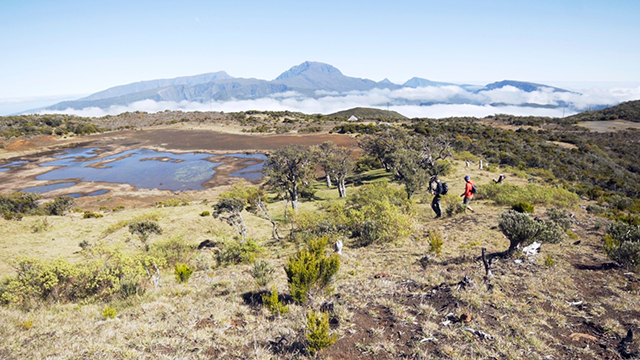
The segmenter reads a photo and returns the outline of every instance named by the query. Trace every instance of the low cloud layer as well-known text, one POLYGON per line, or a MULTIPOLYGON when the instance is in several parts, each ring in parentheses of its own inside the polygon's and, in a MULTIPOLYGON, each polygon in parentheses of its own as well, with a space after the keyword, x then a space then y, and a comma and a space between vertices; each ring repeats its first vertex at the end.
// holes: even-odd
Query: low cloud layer
MULTIPOLYGON (((243 100, 215 101, 204 103, 185 101, 181 102, 144 100, 125 106, 113 106, 107 109, 94 108, 70 109, 54 112, 96 117, 134 111, 157 112, 167 110, 198 111, 220 111, 231 112, 251 110, 298 111, 309 114, 316 113, 327 114, 355 107, 371 107, 383 109, 389 108, 409 117, 422 117, 439 118, 455 116, 470 116, 481 117, 498 113, 518 115, 529 115, 559 117, 573 114, 597 106, 612 106, 624 101, 640 99, 640 88, 586 89, 579 92, 555 92, 548 88, 532 92, 526 92, 510 86, 499 89, 474 93, 457 86, 406 88, 396 90, 382 89, 375 89, 367 91, 354 91, 340 94, 331 92, 317 92, 315 98, 305 97, 298 93, 292 91, 254 100, 243 100)), ((50 113, 53 111, 42 111, 42 113, 50 113)))

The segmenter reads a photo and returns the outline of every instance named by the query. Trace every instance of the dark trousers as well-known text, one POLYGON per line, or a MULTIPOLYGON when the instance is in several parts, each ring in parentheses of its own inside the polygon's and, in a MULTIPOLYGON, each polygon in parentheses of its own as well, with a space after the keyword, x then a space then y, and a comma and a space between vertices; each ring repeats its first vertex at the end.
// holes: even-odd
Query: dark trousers
POLYGON ((436 217, 441 217, 442 215, 442 211, 440 202, 441 196, 439 195, 435 195, 432 201, 431 207, 436 214, 436 217))

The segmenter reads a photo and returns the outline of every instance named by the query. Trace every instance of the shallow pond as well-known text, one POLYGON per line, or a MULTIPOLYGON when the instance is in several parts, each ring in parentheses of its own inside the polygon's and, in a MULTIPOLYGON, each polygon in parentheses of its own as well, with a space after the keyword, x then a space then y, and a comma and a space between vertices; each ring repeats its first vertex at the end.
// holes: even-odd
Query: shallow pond
MULTIPOLYGON (((204 189, 203 184, 214 176, 216 167, 224 163, 224 157, 233 157, 250 160, 245 168, 236 171, 229 175, 254 180, 260 179, 262 167, 266 156, 259 154, 243 154, 217 155, 205 153, 195 153, 177 154, 146 149, 135 149, 104 157, 100 157, 100 151, 95 148, 78 148, 66 150, 63 154, 54 156, 56 160, 38 164, 42 166, 52 166, 57 168, 35 177, 39 180, 55 181, 62 180, 104 182, 129 184, 137 188, 169 190, 175 191, 204 189)), ((77 182, 64 182, 24 189, 20 191, 42 193, 75 185, 77 182)), ((20 164, 11 163, 1 167, 8 170, 20 164)), ((100 190, 87 195, 99 195, 107 191, 100 190)))

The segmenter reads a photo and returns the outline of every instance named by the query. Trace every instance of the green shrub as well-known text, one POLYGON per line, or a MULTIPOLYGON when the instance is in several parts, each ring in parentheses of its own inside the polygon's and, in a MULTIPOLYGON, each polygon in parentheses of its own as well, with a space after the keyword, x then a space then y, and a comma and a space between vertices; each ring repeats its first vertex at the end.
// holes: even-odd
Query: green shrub
POLYGON ((532 219, 527 214, 510 210, 499 214, 499 227, 503 233, 510 241, 510 245, 506 255, 511 255, 521 248, 530 244, 535 241, 539 241, 545 243, 558 243, 562 241, 563 237, 563 232, 554 222, 548 221, 543 221, 539 222, 532 219))
POLYGON ((308 341, 309 351, 313 356, 319 351, 332 345, 337 339, 337 334, 331 335, 329 333, 329 315, 325 312, 316 312, 312 310, 307 315, 307 332, 306 336, 308 341))
MULTIPOLYGON (((293 221, 295 224, 295 231, 290 234, 296 240, 307 241, 316 238, 326 236, 331 236, 340 233, 346 220, 340 221, 340 218, 333 218, 328 212, 308 211, 300 211, 293 214, 293 221)), ((329 208, 333 206, 341 206, 339 205, 330 205, 329 208)))
POLYGON ((16 192, 8 195, 0 195, 0 214, 7 220, 21 220, 26 215, 34 215, 39 213, 39 209, 38 202, 41 198, 40 194, 16 192))
POLYGON ((275 270, 267 261, 261 260, 259 261, 254 261, 253 267, 250 272, 259 287, 265 287, 272 281, 275 270))
POLYGON ((484 199, 491 200, 497 205, 511 205, 520 202, 526 202, 536 205, 551 206, 565 208, 571 208, 576 207, 580 200, 577 194, 571 192, 563 188, 547 186, 542 186, 534 184, 528 184, 524 186, 520 186, 506 183, 501 185, 491 183, 478 188, 478 192, 475 197, 479 200, 484 199))
POLYGON ((208 211, 204 211, 201 213, 200 214, 201 217, 205 217, 210 216, 210 212, 208 211))
POLYGON ((442 250, 443 243, 444 243, 440 233, 434 230, 430 230, 429 233, 429 244, 430 246, 429 251, 439 256, 441 254, 442 250))
POLYGON ((571 226, 571 219, 570 221, 568 211, 554 208, 547 208, 547 216, 565 231, 569 230, 571 226))
POLYGON ((382 164, 381 164, 379 159, 367 154, 364 154, 359 157, 356 162, 355 167, 355 172, 360 173, 377 169, 382 168, 382 164))
POLYGON ((150 245, 149 253, 152 257, 163 259, 168 266, 173 266, 178 263, 185 263, 190 260, 194 249, 194 246, 188 244, 183 240, 182 236, 176 236, 167 240, 155 242, 150 245))
POLYGON ((337 230, 350 232, 351 236, 358 239, 357 245, 365 246, 374 243, 385 243, 403 238, 411 234, 413 226, 412 218, 413 206, 412 201, 407 199, 405 192, 401 189, 392 188, 385 182, 377 182, 360 187, 346 203, 334 203, 327 210, 329 215, 328 220, 334 224, 337 230))
POLYGON ((129 223, 129 232, 133 235, 137 235, 144 245, 146 251, 149 251, 150 248, 149 243, 149 238, 154 234, 162 234, 163 230, 157 222, 152 220, 141 220, 139 221, 133 221, 129 223))
POLYGON ((217 255, 217 261, 219 265, 239 264, 250 263, 254 261, 256 255, 260 254, 263 250, 261 246, 254 240, 249 238, 242 241, 235 241, 224 244, 222 250, 217 255))
POLYGON ((557 263, 550 254, 548 255, 547 255, 544 261, 544 265, 547 267, 555 267, 557 263))
POLYGON ((101 218, 105 215, 102 214, 96 213, 94 213, 90 211, 84 211, 83 217, 84 219, 93 218, 101 218))
POLYGON ((160 201, 155 203, 155 207, 174 207, 190 205, 188 204, 190 203, 188 199, 181 199, 173 198, 165 201, 160 201))
POLYGON ((44 208, 44 212, 49 215, 59 216, 63 216, 65 212, 72 209, 75 205, 75 199, 69 196, 64 196, 56 197, 53 202, 45 204, 44 208))
POLYGON ((116 212, 124 210, 126 208, 122 205, 120 205, 115 207, 111 210, 114 212, 116 212))
POLYGON ((176 280, 180 283, 187 283, 193 271, 187 264, 183 263, 175 264, 175 268, 174 272, 176 280))
POLYGON ((103 310, 103 317, 105 320, 110 319, 114 319, 117 313, 117 311, 109 306, 106 306, 103 310))
POLYGON ((45 232, 50 230, 52 226, 50 222, 46 219, 48 218, 44 218, 42 219, 38 219, 32 224, 31 229, 33 233, 45 232))
POLYGON ((640 271, 640 229, 636 226, 632 226, 628 224, 620 222, 616 222, 609 225, 604 241, 605 243, 605 250, 607 254, 612 260, 616 261, 626 268, 636 271, 640 271))
POLYGON ((274 285, 270 294, 262 294, 263 305, 275 316, 280 316, 284 315, 289 312, 289 307, 281 302, 280 303, 279 296, 277 290, 274 285))
POLYGON ((450 194, 448 195, 442 196, 441 200, 441 204, 442 204, 445 211, 446 216, 450 217, 456 214, 464 213, 466 209, 466 205, 465 205, 460 201, 460 197, 455 195, 450 194))
POLYGON ((534 213, 534 206, 526 201, 521 201, 523 202, 519 202, 512 205, 512 210, 521 213, 534 213))
POLYGON ((331 284, 340 267, 340 259, 338 254, 334 254, 326 257, 324 253, 329 239, 325 237, 309 241, 306 249, 302 249, 288 259, 285 269, 287 275, 291 296, 297 303, 302 304, 306 302, 308 295, 321 291, 328 293, 332 292, 331 284))
POLYGON ((102 247, 94 247, 85 254, 91 257, 84 261, 72 263, 60 259, 51 261, 44 261, 36 259, 25 259, 19 260, 16 269, 16 275, 5 278, 0 286, 0 303, 18 305, 28 308, 39 301, 60 302, 90 300, 107 300, 119 297, 123 298, 134 294, 145 288, 147 271, 152 265, 163 266, 163 260, 140 254, 133 255, 125 254, 118 250, 107 249, 102 247))

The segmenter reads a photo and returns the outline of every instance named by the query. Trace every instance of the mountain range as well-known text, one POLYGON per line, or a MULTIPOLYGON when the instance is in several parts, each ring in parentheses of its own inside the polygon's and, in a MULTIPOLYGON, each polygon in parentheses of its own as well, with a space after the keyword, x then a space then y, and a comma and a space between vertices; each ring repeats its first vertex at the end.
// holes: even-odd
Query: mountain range
MULTIPOLYGON (((316 98, 331 95, 336 96, 350 92, 367 91, 375 89, 397 90, 407 88, 457 86, 472 94, 499 89, 509 86, 525 92, 531 92, 543 90, 554 92, 567 92, 567 90, 545 85, 519 81, 506 80, 492 83, 484 86, 438 82, 415 77, 400 85, 393 83, 387 79, 378 82, 371 80, 346 76, 334 66, 318 62, 307 61, 284 72, 275 79, 270 81, 252 78, 236 78, 223 71, 192 76, 144 81, 113 87, 73 101, 64 101, 40 110, 52 110, 81 109, 94 107, 105 109, 115 105, 126 106, 135 102, 144 100, 182 102, 184 101, 206 103, 210 101, 248 100, 281 95, 316 98)), ((431 105, 437 103, 460 104, 469 103, 469 98, 453 96, 445 100, 435 101, 422 101, 414 99, 396 99, 400 104, 431 105)))

